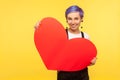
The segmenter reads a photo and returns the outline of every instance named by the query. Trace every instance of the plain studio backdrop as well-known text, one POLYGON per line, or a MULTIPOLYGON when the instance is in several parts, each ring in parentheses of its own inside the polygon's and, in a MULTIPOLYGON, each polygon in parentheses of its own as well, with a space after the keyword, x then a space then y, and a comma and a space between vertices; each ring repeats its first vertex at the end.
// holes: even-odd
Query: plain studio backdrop
POLYGON ((64 26, 64 27, 68 26, 66 22, 64 14, 66 9, 67 8, 72 5, 79 5, 84 10, 85 14, 84 20, 82 24, 83 28, 82 30, 89 34, 91 39, 96 46, 98 51, 98 53, 97 57, 98 57, 96 65, 92 66, 89 67, 89 70, 90 80, 120 80, 120 27, 120 5, 119 7, 120 1, 118 0, 1 0, 0 3, 0 80, 56 80, 56 71, 47 70, 41 59, 37 50, 34 43, 34 25, 40 20, 45 17, 53 17, 60 21, 64 26))

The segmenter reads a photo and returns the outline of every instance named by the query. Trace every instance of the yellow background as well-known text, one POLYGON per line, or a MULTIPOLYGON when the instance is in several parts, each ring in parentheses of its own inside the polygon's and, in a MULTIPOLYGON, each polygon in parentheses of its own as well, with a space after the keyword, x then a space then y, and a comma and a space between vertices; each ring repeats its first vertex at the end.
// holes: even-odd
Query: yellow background
POLYGON ((98 58, 97 62, 95 66, 90 66, 89 69, 90 80, 120 80, 120 27, 120 1, 118 0, 0 0, 0 80, 56 80, 56 71, 47 70, 42 61, 38 53, 34 44, 34 25, 41 19, 48 16, 56 18, 65 26, 67 26, 66 21, 64 15, 65 9, 69 7, 71 5, 76 4, 82 7, 85 13, 84 22, 82 23, 83 29, 83 31, 87 32, 90 36, 92 41, 94 42, 97 47, 98 51, 98 58))

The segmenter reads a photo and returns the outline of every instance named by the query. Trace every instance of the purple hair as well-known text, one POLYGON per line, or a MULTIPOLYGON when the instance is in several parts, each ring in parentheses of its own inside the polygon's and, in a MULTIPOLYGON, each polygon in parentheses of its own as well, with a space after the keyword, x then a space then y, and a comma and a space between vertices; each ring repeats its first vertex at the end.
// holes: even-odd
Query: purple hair
POLYGON ((67 19, 67 15, 72 12, 79 12, 80 14, 81 20, 84 16, 84 11, 79 7, 75 5, 71 6, 70 7, 66 9, 65 16, 67 19))

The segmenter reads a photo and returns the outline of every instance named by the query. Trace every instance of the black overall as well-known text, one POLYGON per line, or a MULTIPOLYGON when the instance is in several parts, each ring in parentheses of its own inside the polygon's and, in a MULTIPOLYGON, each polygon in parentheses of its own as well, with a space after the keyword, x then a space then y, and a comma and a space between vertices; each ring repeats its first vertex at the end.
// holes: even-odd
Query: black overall
MULTIPOLYGON (((85 68, 85 69, 78 71, 58 71, 57 74, 57 80, 89 80, 88 69, 89 68, 85 68)), ((84 36, 83 32, 81 32, 82 36, 83 39, 84 37, 84 36)), ((66 31, 68 34, 67 28, 66 31)))

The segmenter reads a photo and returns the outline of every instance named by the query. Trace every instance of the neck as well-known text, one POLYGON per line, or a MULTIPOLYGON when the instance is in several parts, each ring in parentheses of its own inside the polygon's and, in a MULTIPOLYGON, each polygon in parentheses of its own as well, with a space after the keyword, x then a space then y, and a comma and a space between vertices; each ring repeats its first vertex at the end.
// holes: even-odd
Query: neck
POLYGON ((69 28, 68 31, 75 34, 79 34, 80 32, 80 30, 79 29, 73 30, 69 28))

